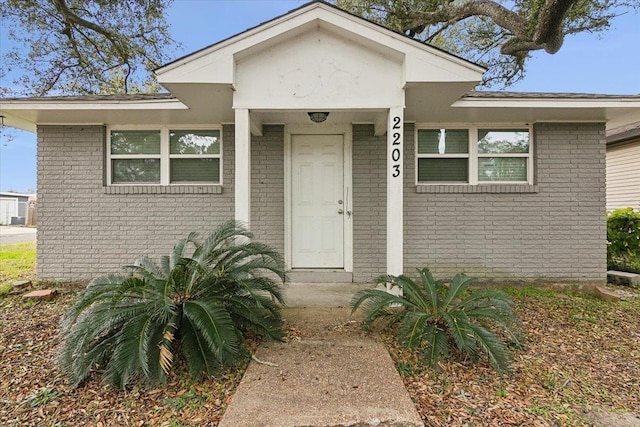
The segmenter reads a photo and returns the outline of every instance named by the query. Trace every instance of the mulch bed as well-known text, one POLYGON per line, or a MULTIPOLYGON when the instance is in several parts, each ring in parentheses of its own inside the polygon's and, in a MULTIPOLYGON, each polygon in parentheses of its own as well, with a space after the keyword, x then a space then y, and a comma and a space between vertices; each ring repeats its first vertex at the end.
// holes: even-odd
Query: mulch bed
MULTIPOLYGON (((415 356, 398 347, 388 334, 382 336, 397 364, 406 386, 427 426, 503 426, 514 425, 541 426, 590 425, 586 418, 587 412, 597 408, 640 414, 640 298, 632 297, 622 302, 605 302, 580 293, 568 293, 560 297, 553 291, 512 290, 527 338, 525 350, 514 350, 513 372, 501 378, 485 363, 474 364, 449 360, 442 362, 439 373, 425 368, 415 356)), ((153 389, 137 386, 121 392, 101 385, 98 377, 78 388, 71 388, 57 370, 53 361, 58 341, 58 322, 73 294, 71 290, 58 296, 53 302, 23 302, 19 296, 0 298, 0 426, 62 425, 127 426, 145 426, 217 425, 241 378, 245 366, 224 372, 217 378, 193 381, 185 375, 172 377, 166 386, 153 389)))

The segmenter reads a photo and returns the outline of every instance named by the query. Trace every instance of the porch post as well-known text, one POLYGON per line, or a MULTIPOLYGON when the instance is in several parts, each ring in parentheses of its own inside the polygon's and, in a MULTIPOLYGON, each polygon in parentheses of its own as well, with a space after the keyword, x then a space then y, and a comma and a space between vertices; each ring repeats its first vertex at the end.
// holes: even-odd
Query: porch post
POLYGON ((236 109, 235 112, 235 208, 235 220, 244 223, 248 229, 250 226, 250 222, 251 208, 250 204, 251 198, 251 190, 250 186, 251 180, 251 149, 250 118, 248 109, 236 109))
MULTIPOLYGON (((404 107, 390 107, 387 123, 387 234, 386 256, 387 264, 387 274, 398 275, 403 274, 403 177, 404 173, 403 166, 403 128, 404 122, 403 113, 404 107)), ((387 284, 387 291, 397 293, 399 289, 392 289, 390 284, 387 284)))

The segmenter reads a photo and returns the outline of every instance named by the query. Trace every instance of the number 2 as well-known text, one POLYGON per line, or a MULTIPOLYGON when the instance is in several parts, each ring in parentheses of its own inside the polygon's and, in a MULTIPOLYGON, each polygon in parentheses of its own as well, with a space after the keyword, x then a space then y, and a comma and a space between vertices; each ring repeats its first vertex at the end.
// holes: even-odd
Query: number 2
POLYGON ((393 119, 393 129, 400 129, 400 117, 398 116, 394 116, 393 119))

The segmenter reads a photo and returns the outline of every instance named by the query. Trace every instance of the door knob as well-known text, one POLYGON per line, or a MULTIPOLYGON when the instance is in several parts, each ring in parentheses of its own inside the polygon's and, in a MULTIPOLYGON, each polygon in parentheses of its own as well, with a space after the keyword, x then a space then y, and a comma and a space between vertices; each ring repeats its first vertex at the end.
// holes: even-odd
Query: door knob
POLYGON ((339 214, 343 214, 344 210, 343 212, 343 209, 339 209, 338 212, 339 214))

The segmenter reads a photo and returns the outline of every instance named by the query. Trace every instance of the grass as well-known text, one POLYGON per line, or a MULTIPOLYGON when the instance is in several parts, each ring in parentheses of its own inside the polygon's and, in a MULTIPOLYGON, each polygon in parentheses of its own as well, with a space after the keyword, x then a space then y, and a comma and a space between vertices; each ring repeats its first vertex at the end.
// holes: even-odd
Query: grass
POLYGON ((36 253, 36 243, 19 243, 17 244, 0 245, 0 283, 19 279, 23 280, 32 279, 35 275, 36 253))

